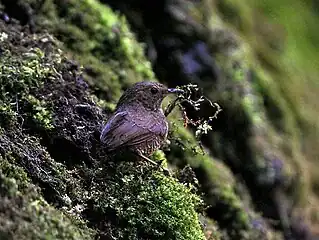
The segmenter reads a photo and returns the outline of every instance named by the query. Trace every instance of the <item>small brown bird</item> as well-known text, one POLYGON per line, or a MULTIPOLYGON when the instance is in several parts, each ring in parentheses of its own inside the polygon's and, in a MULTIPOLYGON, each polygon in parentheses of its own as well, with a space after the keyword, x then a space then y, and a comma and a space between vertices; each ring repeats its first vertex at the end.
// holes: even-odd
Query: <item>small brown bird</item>
POLYGON ((183 91, 179 89, 172 89, 168 88, 162 84, 154 82, 140 82, 135 84, 124 92, 119 101, 114 112, 102 130, 100 137, 101 142, 104 143, 108 152, 118 153, 125 151, 129 151, 154 164, 157 165, 155 162, 148 158, 154 151, 160 148, 167 137, 168 131, 168 123, 161 107, 161 104, 164 98, 170 93, 178 93, 183 91))

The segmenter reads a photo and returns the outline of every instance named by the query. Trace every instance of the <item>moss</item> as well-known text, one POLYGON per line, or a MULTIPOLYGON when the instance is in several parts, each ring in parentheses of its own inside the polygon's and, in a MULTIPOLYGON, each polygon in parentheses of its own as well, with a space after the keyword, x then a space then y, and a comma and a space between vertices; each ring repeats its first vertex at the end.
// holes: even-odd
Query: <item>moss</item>
MULTIPOLYGON (((27 236, 38 238, 58 239, 89 238, 93 236, 86 225, 91 226, 99 236, 107 238, 115 236, 121 239, 140 237, 148 240, 149 236, 168 237, 163 239, 204 239, 197 213, 197 207, 201 202, 199 197, 173 178, 167 178, 154 169, 141 163, 133 167, 131 162, 120 163, 108 158, 98 139, 101 123, 106 117, 96 102, 108 108, 115 106, 109 101, 102 101, 90 92, 85 82, 88 78, 81 66, 65 58, 59 49, 60 44, 50 35, 34 34, 23 32, 18 24, 11 26, 15 30, 4 43, 5 54, 1 60, 2 69, 0 98, 5 104, 1 111, 12 125, 1 123, 5 130, 0 137, 0 155, 7 163, 3 162, 1 166, 10 179, 11 184, 4 197, 15 197, 17 191, 26 191, 36 183, 43 191, 35 190, 35 197, 19 195, 19 201, 23 201, 25 213, 29 218, 21 223, 26 227, 20 231, 22 235, 33 223, 34 227, 27 236), (74 217, 62 214, 62 209, 68 210, 74 217), (24 33, 24 37, 19 39, 20 31, 24 33), (83 231, 77 228, 78 222, 83 231), (140 193, 141 199, 135 198, 140 193), (23 180, 23 184, 16 183, 23 180)), ((103 59, 112 62, 110 66, 119 66, 118 70, 131 71, 141 77, 145 69, 134 69, 138 55, 130 44, 133 39, 123 43, 124 49, 112 48, 115 63, 109 58, 103 59)), ((115 92, 119 92, 130 81, 121 82, 117 81, 110 94, 113 99, 115 92)), ((105 70, 104 65, 96 59, 90 49, 87 53, 95 62, 99 68, 105 70)), ((112 21, 112 17, 102 20, 103 25, 91 34, 100 32, 106 21, 112 21)), ((163 152, 154 155, 154 159, 163 159, 163 152)), ((7 25, 1 24, 1 29, 9 32, 7 25)), ((113 42, 112 38, 106 38, 103 34, 103 40, 113 42)), ((14 199, 12 209, 18 203, 14 199)), ((119 76, 118 72, 112 72, 115 76, 119 76)), ((94 16, 98 16, 102 16, 95 12, 94 16)), ((138 81, 133 77, 131 81, 138 81)), ((125 23, 117 18, 120 23, 125 23)), ((122 40, 119 35, 117 40, 122 40)), ((109 72, 104 77, 110 76, 109 72)), ((94 84, 99 80, 94 79, 94 84)))
POLYGON ((162 150, 159 150, 155 151, 151 157, 154 160, 158 162, 160 162, 163 167, 167 167, 167 160, 165 156, 165 154, 162 150))
POLYGON ((180 167, 189 164, 194 170, 201 185, 201 190, 205 192, 204 199, 208 207, 207 212, 210 217, 220 223, 220 228, 229 229, 228 236, 232 238, 249 239, 255 234, 251 227, 249 217, 249 213, 245 208, 244 203, 236 193, 236 182, 228 168, 224 164, 212 159, 207 155, 203 155, 198 147, 194 137, 182 126, 178 124, 175 124, 172 141, 176 143, 171 145, 171 151, 167 153, 168 158, 174 163, 179 165, 180 167))
POLYGON ((55 65, 54 61, 59 61, 59 58, 55 56, 51 58, 52 63, 49 66, 46 61, 48 61, 47 56, 38 48, 31 48, 19 53, 23 56, 18 56, 7 50, 2 56, 0 62, 0 66, 1 70, 0 75, 0 101, 2 102, 1 111, 3 118, 3 123, 7 126, 16 121, 28 121, 30 116, 30 121, 34 121, 36 125, 41 125, 48 130, 52 128, 52 112, 47 108, 50 108, 50 104, 45 102, 45 100, 39 100, 30 94, 32 92, 36 92, 36 90, 41 88, 47 80, 55 74, 56 70, 54 69, 55 65), (31 105, 32 110, 25 116, 23 118, 17 119, 19 112, 27 109, 31 105))
POLYGON ((12 128, 14 124, 17 120, 17 113, 13 110, 12 109, 10 105, 6 103, 0 102, 1 103, 0 110, 0 122, 3 127, 5 127, 12 128))
POLYGON ((26 99, 32 106, 33 111, 33 115, 32 117, 36 122, 37 123, 43 126, 43 128, 47 130, 51 130, 53 128, 52 121, 52 112, 46 108, 47 103, 43 100, 41 101, 31 95, 27 95, 26 99))
POLYGON ((14 179, 19 182, 18 187, 19 185, 20 191, 25 191, 30 183, 31 182, 26 173, 21 167, 17 167, 12 164, 11 162, 15 163, 15 159, 11 157, 10 158, 11 161, 10 162, 7 160, 0 157, 1 161, 0 168, 2 172, 5 176, 9 178, 14 179))
POLYGON ((30 182, 25 171, 21 168, 13 165, 4 159, 1 159, 0 174, 0 186, 1 192, 0 197, 1 201, 0 208, 1 209, 0 232, 1 239, 94 239, 95 232, 85 226, 83 222, 79 221, 76 221, 65 214, 57 210, 48 204, 39 194, 39 189, 32 184, 30 182))
MULTIPOLYGON (((57 187, 50 181, 51 186, 55 191, 49 198, 53 203, 60 202, 72 211, 77 211, 77 207, 84 208, 91 226, 98 229, 100 236, 114 236, 120 238, 141 236, 147 239, 151 236, 155 238, 181 238, 194 239, 203 237, 195 210, 200 200, 188 188, 171 179, 158 174, 143 176, 143 171, 150 171, 150 169, 138 166, 142 172, 126 171, 116 171, 118 175, 113 176, 114 165, 119 164, 110 160, 102 167, 107 173, 98 180, 91 165, 101 161, 105 158, 96 137, 101 123, 105 117, 96 105, 102 106, 110 110, 114 107, 114 100, 118 98, 123 88, 146 77, 153 77, 149 64, 144 57, 141 45, 136 42, 124 19, 96 1, 45 1, 45 5, 39 11, 36 20, 40 26, 47 29, 65 43, 63 49, 67 51, 68 55, 77 59, 84 67, 80 67, 75 63, 54 61, 53 68, 49 68, 47 73, 41 71, 34 79, 41 80, 36 88, 23 88, 25 96, 19 104, 24 103, 27 107, 24 111, 35 122, 36 128, 30 123, 27 129, 33 134, 41 136, 41 143, 47 148, 53 159, 47 158, 54 170, 50 169, 49 180, 58 181, 61 187, 57 187), (88 81, 93 93, 97 97, 85 94, 85 81, 88 81), (144 197, 142 204, 136 197, 140 195, 144 197), (87 205, 87 201, 93 201, 93 206, 87 205), (45 130, 53 130, 44 135, 45 130), (64 201, 56 201, 57 196, 64 201), (61 169, 56 162, 62 163, 61 169), (40 79, 45 75, 45 81, 40 79)), ((227 229, 227 235, 233 238, 248 238, 252 235, 250 228, 249 215, 244 209, 243 203, 236 193, 234 180, 228 169, 221 163, 213 162, 211 158, 192 153, 201 152, 193 137, 181 127, 177 135, 179 139, 169 155, 169 159, 191 164, 200 176, 202 175, 203 190, 207 193, 205 200, 210 205, 209 212, 210 216, 217 219, 223 229, 227 229)), ((226 70, 228 77, 246 90, 245 84, 246 65, 237 67, 230 61, 226 70)), ((251 94, 242 101, 245 110, 253 121, 258 114, 251 94)), ((31 59, 38 61, 46 60, 47 52, 27 52, 27 59, 24 65, 31 59)), ((36 72, 36 65, 22 69, 27 76, 36 72)), ((32 177, 41 182, 44 176, 33 173, 32 177)), ((153 159, 163 159, 163 155, 157 152, 153 159)), ((20 114, 9 103, 8 106, 13 113, 20 114)), ((12 121, 17 122, 13 115, 7 114, 12 121)), ((41 168, 43 163, 34 166, 41 168)), ((32 82, 27 86, 33 86, 32 82)))
POLYGON ((86 79, 91 86, 97 96, 109 100, 114 100, 119 98, 121 93, 121 89, 126 87, 135 82, 145 79, 153 79, 154 75, 149 61, 145 58, 142 45, 137 42, 124 17, 119 14, 115 13, 108 7, 94 0, 85 0, 77 1, 73 0, 71 1, 47 1, 38 14, 36 20, 39 26, 46 28, 53 34, 57 36, 64 44, 65 49, 81 63, 84 67, 84 75, 86 79))
MULTIPOLYGON (((94 214, 96 219, 98 214, 103 220, 96 224, 104 223, 106 226, 109 219, 104 216, 112 215, 114 219, 111 220, 112 225, 116 223, 119 229, 111 236, 126 239, 204 239, 203 231, 199 223, 198 213, 196 211, 202 203, 200 198, 191 192, 191 189, 181 184, 175 179, 171 177, 167 177, 160 173, 144 172, 133 167, 128 164, 120 164, 118 174, 118 181, 104 185, 94 186, 94 190, 101 189, 104 194, 91 197, 94 199, 93 206, 94 211, 88 214, 94 214)), ((102 172, 99 174, 106 174, 102 172)))
MULTIPOLYGON (((297 197, 304 195, 305 191, 309 191, 309 186, 303 175, 303 165, 300 160, 303 151, 300 143, 302 128, 298 126, 298 111, 295 104, 289 98, 290 86, 285 85, 287 81, 282 82, 282 79, 289 79, 294 81, 288 72, 283 61, 283 57, 285 53, 284 49, 280 46, 283 42, 282 30, 276 24, 266 22, 261 13, 249 18, 247 12, 253 11, 253 4, 234 3, 230 1, 219 1, 219 7, 223 17, 227 16, 227 21, 231 22, 231 27, 241 35, 241 45, 246 44, 249 50, 242 52, 240 63, 246 63, 240 67, 247 73, 244 76, 244 84, 240 87, 245 94, 241 95, 235 102, 240 102, 240 108, 244 110, 248 118, 253 139, 249 145, 253 151, 254 157, 250 159, 251 167, 255 168, 256 175, 262 174, 260 170, 267 162, 267 158, 265 153, 270 152, 279 158, 284 162, 285 174, 295 181, 294 192, 290 193, 290 196, 300 203, 304 202, 303 198, 297 197), (258 28, 256 28, 252 21, 258 23, 258 28), (234 18, 230 18, 229 14, 233 14, 234 18)), ((225 71, 231 81, 237 81, 236 78, 238 69, 232 67, 224 67, 225 71)), ((231 56, 230 61, 235 62, 238 59, 231 56)), ((224 66, 228 64, 220 64, 224 66)))

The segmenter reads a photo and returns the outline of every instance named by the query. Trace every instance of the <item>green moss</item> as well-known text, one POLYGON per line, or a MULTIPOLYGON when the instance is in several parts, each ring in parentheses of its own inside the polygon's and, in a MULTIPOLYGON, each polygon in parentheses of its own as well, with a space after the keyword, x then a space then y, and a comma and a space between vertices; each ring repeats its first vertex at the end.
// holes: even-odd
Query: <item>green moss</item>
MULTIPOLYGON (((54 45, 52 50, 45 52, 35 48, 8 45, 0 64, 4 70, 0 76, 1 89, 0 98, 6 105, 1 109, 15 125, 11 132, 0 137, 0 154, 9 162, 2 165, 6 177, 10 176, 4 197, 12 197, 12 205, 4 206, 11 209, 16 208, 16 197, 23 202, 23 213, 28 217, 28 221, 20 219, 23 227, 17 234, 23 234, 29 230, 28 237, 52 239, 83 239, 92 236, 91 231, 80 221, 79 225, 84 228, 80 231, 76 226, 78 222, 63 214, 52 204, 58 204, 74 213, 78 219, 82 219, 77 209, 79 205, 88 212, 96 212, 102 216, 95 218, 87 218, 102 237, 105 232, 120 239, 136 239, 140 237, 148 240, 151 235, 157 239, 203 239, 204 237, 197 214, 197 207, 201 204, 201 200, 187 188, 172 178, 167 178, 161 174, 143 176, 143 172, 152 173, 149 168, 143 168, 142 172, 136 172, 140 167, 115 170, 120 164, 110 161, 101 169, 110 173, 96 180, 96 172, 101 170, 86 168, 85 164, 92 160, 102 161, 106 155, 100 156, 100 148, 92 148, 92 143, 97 141, 93 134, 98 128, 103 115, 92 99, 109 108, 115 107, 110 101, 99 101, 99 98, 89 95, 78 81, 79 71, 70 71, 69 63, 63 59, 54 45), (45 199, 41 197, 38 189, 28 192, 31 182, 30 178, 42 188, 45 199), (46 145, 52 155, 47 154, 46 145), (72 170, 66 170, 66 163, 72 170), (23 175, 18 169, 28 173, 23 175), (96 204, 91 208, 90 201, 96 204), (95 156, 91 157, 90 152, 94 152, 95 156), (12 171, 19 175, 10 175, 12 171), (75 152, 82 153, 77 156, 75 152)), ((92 4, 92 1, 68 2, 62 1, 60 11, 70 11, 65 16, 65 21, 70 21, 66 28, 71 30, 65 37, 70 36, 74 33, 79 34, 79 44, 83 44, 78 50, 73 43, 66 44, 70 51, 78 54, 80 61, 92 61, 85 66, 93 66, 109 85, 111 98, 115 98, 123 86, 142 79, 150 70, 149 66, 144 67, 143 62, 139 62, 143 57, 142 49, 130 33, 127 39, 121 35, 128 31, 125 21, 104 7, 94 9, 87 15, 83 13, 83 19, 97 22, 95 28, 92 22, 88 25, 89 34, 74 25, 77 4, 92 4), (120 26, 120 36, 111 34, 111 27, 115 18, 120 26), (81 43, 81 33, 86 36, 81 43), (102 59, 102 64, 96 56, 102 59), (103 55, 104 51, 110 55, 103 55), (88 44, 90 38, 93 42, 88 44)), ((83 71, 85 79, 92 80, 91 84, 97 87, 99 79, 92 79, 83 71)), ((157 152, 153 157, 160 160, 164 157, 163 152, 157 152)), ((11 228, 2 230, 4 234, 11 234, 11 228)), ((58 30, 59 26, 50 22, 52 29, 58 30)), ((43 41, 36 33, 33 38, 43 41)), ((90 5, 84 5, 85 9, 91 9, 90 5)), ((31 41, 27 33, 25 39, 31 41)), ((51 35, 46 35, 46 39, 51 39, 51 35)), ((2 219, 8 219, 4 215, 2 219)))
POLYGON ((3 101, 6 100, 8 101, 13 100, 13 94, 19 96, 29 93, 30 89, 40 87, 41 83, 48 73, 50 69, 46 66, 42 65, 40 59, 36 55, 32 55, 32 58, 35 57, 35 59, 29 59, 30 55, 25 55, 21 57, 13 56, 8 51, 2 57, 0 61, 1 69, 0 75, 1 93, 2 91, 1 98, 3 101), (5 94, 5 91, 12 93, 11 95, 5 94))
POLYGON ((149 61, 145 58, 142 45, 137 42, 134 35, 131 31, 125 18, 115 13, 108 7, 95 0, 73 0, 69 1, 47 1, 46 6, 37 16, 37 23, 47 29, 53 34, 57 36, 64 44, 65 49, 71 53, 81 64, 85 66, 84 75, 89 83, 95 91, 98 97, 114 101, 120 97, 122 88, 130 85, 135 82, 145 79, 153 79, 154 75, 149 61))
POLYGON ((31 95, 27 95, 29 96, 26 96, 26 100, 32 105, 33 112, 33 118, 36 122, 37 123, 43 126, 44 129, 49 130, 53 128, 52 121, 52 112, 46 108, 47 103, 43 100, 41 101, 31 95))
POLYGON ((15 179, 15 181, 19 182, 18 187, 19 185, 20 190, 26 190, 27 187, 30 183, 31 182, 26 173, 21 167, 17 167, 15 166, 11 163, 9 162, 15 162, 15 159, 11 158, 9 152, 7 156, 10 158, 10 161, 4 159, 0 156, 1 163, 0 164, 0 168, 3 174, 7 176, 8 178, 15 179))
MULTIPOLYGON (((22 52, 20 57, 7 50, 0 59, 0 65, 1 69, 0 76, 0 101, 1 105, 0 110, 3 121, 0 121, 7 126, 17 121, 17 118, 21 111, 25 110, 28 104, 32 106, 32 109, 29 114, 32 119, 38 124, 43 126, 46 129, 52 129, 52 114, 48 107, 49 104, 42 100, 40 101, 30 94, 31 92, 35 92, 43 86, 44 82, 54 75, 56 71, 54 68, 54 62, 48 65, 43 52, 37 48, 32 48, 22 52)), ((59 61, 54 57, 55 61, 59 61)), ((23 119, 27 117, 24 116, 23 119)), ((23 121, 21 118, 19 120, 23 121)))
POLYGON ((0 101, 0 123, 2 126, 10 128, 13 127, 13 126, 17 120, 17 118, 18 114, 12 108, 9 104, 5 103, 2 101, 0 101))
MULTIPOLYGON (((58 153, 60 149, 45 140, 41 141, 50 147, 51 152, 57 156, 55 160, 63 163, 60 169, 53 159, 48 158, 44 161, 30 166, 31 171, 36 168, 35 179, 54 180, 65 187, 58 188, 53 187, 56 192, 45 195, 48 197, 70 198, 68 209, 75 210, 77 206, 71 205, 75 202, 97 215, 88 220, 105 235, 111 235, 120 239, 141 239, 203 239, 203 232, 200 226, 196 210, 202 201, 191 190, 174 179, 166 177, 158 173, 149 175, 144 173, 151 170, 139 165, 135 168, 144 170, 136 173, 121 169, 116 177, 112 176, 114 168, 106 164, 118 166, 121 163, 109 161, 102 167, 108 171, 99 181, 95 177, 95 169, 82 169, 83 162, 88 159, 100 161, 99 151, 92 133, 96 132, 102 116, 92 110, 96 107, 85 96, 72 92, 72 87, 81 92, 74 82, 74 78, 69 79, 62 75, 63 65, 60 70, 55 64, 58 60, 52 62, 46 53, 36 50, 15 56, 9 52, 6 60, 2 64, 6 66, 16 66, 17 76, 13 79, 22 79, 9 91, 14 93, 17 86, 22 89, 18 91, 19 107, 25 105, 29 108, 24 111, 43 129, 52 129, 52 115, 59 124, 52 132, 52 139, 60 141, 72 149, 65 148, 62 155, 58 153), (56 95, 57 99, 66 97, 66 101, 55 101, 56 106, 52 107, 47 99, 60 90, 61 96, 56 95), (56 85, 48 85, 46 79, 66 83, 65 92, 56 85), (88 104, 84 114, 77 112, 73 104, 88 104), (53 166, 54 171, 44 171, 42 167, 47 163, 53 166), (66 170, 64 163, 72 168, 72 174, 66 170), (87 200, 93 201, 93 207, 87 206, 87 200), (78 178, 76 182, 71 175, 76 173, 78 178), (80 157, 73 152, 80 152, 80 157), (40 89, 40 94, 35 94, 40 89), (72 103, 66 104, 71 99, 72 103)), ((39 11, 39 15, 35 16, 37 24, 57 36, 64 42, 64 50, 83 65, 83 76, 97 97, 93 98, 100 106, 111 109, 124 88, 134 82, 154 77, 149 62, 144 58, 142 46, 136 41, 125 20, 97 1, 91 0, 49 1, 39 11), (108 101, 101 101, 102 97, 108 101)), ((203 171, 208 195, 205 202, 217 209, 221 203, 224 207, 221 221, 229 223, 230 235, 241 237, 247 235, 249 222, 241 201, 235 192, 233 176, 224 165, 213 161, 208 156, 196 155, 200 150, 192 135, 183 128, 178 128, 178 135, 181 148, 173 147, 170 159, 190 163, 196 170, 203 171)), ((53 230, 62 233, 53 237, 73 238, 67 236, 69 219, 63 219, 58 227, 51 223, 57 221, 56 210, 39 200, 34 202, 35 215, 48 220, 36 231, 46 233, 45 227, 49 227, 53 230)), ((12 96, 3 100, 7 103, 4 110, 12 120, 18 112, 12 96)), ((246 66, 230 73, 235 82, 242 83, 246 66)), ((152 157, 157 160, 163 159, 163 152, 158 152, 152 157)), ((14 72, 8 70, 2 79, 14 72)), ((32 149, 31 154, 37 153, 40 149, 32 149)), ((67 201, 62 201, 65 207, 67 201)), ((28 165, 24 163, 27 170, 28 165)))
POLYGON ((26 173, 23 169, 14 165, 3 159, 1 159, 0 172, 0 187, 1 191, 0 198, 0 208, 6 211, 0 211, 0 233, 1 239, 72 239, 94 239, 95 232, 85 226, 84 222, 76 221, 47 204, 39 194, 39 189, 30 183, 26 173))
POLYGON ((200 225, 198 215, 196 210, 202 203, 200 198, 191 192, 191 189, 181 184, 174 178, 165 176, 160 173, 148 174, 139 173, 138 175, 135 169, 131 174, 125 174, 120 181, 107 186, 102 195, 95 200, 95 211, 100 212, 104 215, 108 215, 112 213, 116 216, 114 221, 120 223, 118 231, 113 237, 120 236, 124 239, 193 239, 204 239, 204 235, 200 225))
POLYGON ((167 167, 167 160, 165 156, 165 154, 162 150, 158 150, 156 151, 155 151, 153 155, 150 157, 154 160, 158 162, 160 162, 163 167, 167 167))
POLYGON ((230 229, 229 236, 245 239, 250 239, 243 237, 250 234, 250 224, 248 212, 246 210, 242 201, 236 193, 235 190, 236 182, 228 168, 224 164, 212 159, 207 155, 203 155, 199 149, 193 135, 182 126, 178 124, 174 124, 174 131, 173 140, 176 143, 171 145, 171 150, 168 154, 168 158, 174 163, 181 165, 189 164, 194 170, 196 172, 203 191, 205 192, 204 198, 206 203, 213 212, 218 209, 218 211, 223 211, 223 213, 217 221, 221 221, 228 224, 220 227, 230 229))

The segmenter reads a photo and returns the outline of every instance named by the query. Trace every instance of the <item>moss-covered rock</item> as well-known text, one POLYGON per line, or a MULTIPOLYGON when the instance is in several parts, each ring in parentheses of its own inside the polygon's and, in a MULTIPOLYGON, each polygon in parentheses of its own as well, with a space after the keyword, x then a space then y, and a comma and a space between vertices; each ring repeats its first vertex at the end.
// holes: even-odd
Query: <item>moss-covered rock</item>
MULTIPOLYGON (((246 194, 251 196, 254 207, 270 218, 280 222, 279 227, 286 235, 296 234, 296 238, 308 231, 302 226, 298 228, 292 213, 303 205, 307 196, 314 191, 310 188, 310 181, 316 190, 317 167, 312 160, 316 158, 315 147, 317 131, 317 124, 313 117, 317 104, 316 98, 312 97, 317 88, 313 76, 313 67, 317 60, 312 58, 317 50, 312 39, 316 39, 313 29, 316 17, 309 4, 296 0, 282 13, 274 1, 256 3, 248 0, 242 2, 209 0, 186 2, 181 0, 152 3, 141 1, 107 1, 112 7, 125 13, 143 41, 147 40, 149 49, 153 54, 154 69, 160 80, 171 85, 191 82, 199 84, 210 99, 219 103, 224 110, 212 125, 213 131, 202 139, 212 155, 226 163, 234 174, 231 178, 244 183, 248 190, 246 194), (285 30, 281 27, 266 19, 256 6, 260 6, 270 15, 276 14, 276 19, 285 22, 290 38, 284 40, 285 30), (292 12, 293 6, 300 8, 303 14, 298 15, 298 24, 292 24, 286 20, 295 21, 292 12), (309 101, 313 109, 307 112, 303 106, 304 101, 309 101), (308 163, 312 166, 312 180, 309 179, 308 163), (304 25, 301 15, 307 19, 310 24, 304 25), (301 53, 303 46, 307 46, 307 50, 301 53), (307 54, 310 58, 300 59, 307 54), (304 158, 311 159, 305 162, 304 158), (291 205, 287 202, 296 203, 291 205), (301 63, 296 67, 297 62, 301 63)), ((188 162, 192 164, 199 158, 188 154, 183 155, 175 148, 168 157, 169 161, 183 165, 188 162)), ((236 201, 228 201, 239 203, 241 198, 247 199, 247 196, 241 196, 232 190, 224 192, 235 197, 236 201)), ((205 108, 202 112, 188 111, 194 115, 206 117, 210 114, 209 109, 205 108)), ((316 200, 308 212, 316 211, 316 200)), ((223 184, 213 186, 223 190, 223 184)), ((175 138, 182 134, 178 129, 175 138)), ((272 227, 279 228, 275 222, 272 227)))
MULTIPOLYGON (((116 231, 112 232, 112 236, 122 239, 205 239, 196 211, 202 203, 199 197, 192 193, 190 188, 181 184, 175 179, 171 177, 167 177, 160 173, 153 173, 144 168, 136 168, 136 166, 125 164, 118 164, 115 175, 108 173, 108 176, 113 175, 114 182, 93 182, 92 201, 91 200, 92 209, 85 212, 88 216, 95 224, 100 225, 116 224, 118 226, 116 231), (110 215, 113 216, 110 220, 110 215)), ((102 170, 96 174, 96 179, 103 178, 106 173, 102 170)))
MULTIPOLYGON (((0 164, 2 196, 4 200, 1 214, 4 225, 3 236, 10 239, 13 230, 29 239, 91 239, 95 236, 100 238, 139 239, 204 239, 204 234, 198 216, 201 200, 192 190, 190 186, 179 183, 176 179, 166 176, 157 169, 128 158, 123 162, 108 157, 98 139, 101 125, 107 116, 106 111, 100 108, 96 101, 101 102, 96 91, 91 91, 85 81, 90 79, 75 62, 68 60, 67 56, 75 50, 69 45, 69 52, 65 53, 60 49, 67 48, 59 43, 52 35, 39 32, 31 35, 28 28, 21 27, 14 19, 9 23, 0 20, 0 31, 6 34, 2 39, 0 65, 0 99, 1 103, 0 118, 0 164), (18 220, 11 224, 11 215, 18 220), (24 226, 19 228, 19 222, 24 226), (7 207, 11 211, 4 211, 7 207)), ((119 59, 109 57, 97 65, 103 70, 107 60, 120 65, 116 71, 128 69, 138 76, 129 81, 136 81, 145 76, 142 69, 136 69, 136 49, 128 48, 124 51, 114 47, 109 49, 110 56, 117 56, 119 59)), ((106 7, 96 8, 97 1, 81 1, 83 5, 95 12, 90 28, 96 20, 103 21, 97 31, 103 31, 102 26, 108 27, 108 19, 126 23, 106 7)), ((118 79, 111 83, 110 74, 102 75, 112 88, 108 93, 115 99, 125 84, 118 79)), ((112 38, 102 39, 97 44, 114 44, 112 38)), ((76 1, 70 1, 69 11, 78 6, 76 1)), ((85 54, 94 54, 89 49, 80 59, 84 59, 85 54)), ((90 86, 98 84, 98 80, 94 79, 90 86)), ((132 39, 123 42, 131 41, 138 47, 140 46, 132 39)), ((58 9, 63 9, 64 1, 58 9)), ((57 7, 51 2, 51 7, 57 7)), ((105 93, 105 88, 100 91, 105 93)), ((120 43, 122 38, 118 36, 120 43)))
POLYGON ((80 220, 72 217, 55 208, 46 202, 41 195, 41 189, 32 184, 25 170, 15 164, 10 163, 9 161, 0 157, 0 201, 0 212, 1 220, 0 235, 1 239, 94 239, 96 232, 88 228, 83 220, 80 220))
POLYGON ((134 82, 155 78, 149 62, 145 58, 142 45, 135 40, 134 34, 130 31, 125 18, 114 12, 109 8, 101 4, 97 1, 87 0, 80 1, 47 1, 44 5, 40 5, 35 20, 39 28, 46 28, 60 40, 73 58, 77 59, 84 67, 83 72, 86 80, 99 97, 114 101, 119 98, 122 89, 127 87, 134 82))
MULTIPOLYGON (((196 211, 200 201, 193 185, 199 185, 206 205, 206 214, 215 221, 204 220, 209 226, 204 227, 206 237, 228 239, 281 239, 293 230, 292 205, 287 207, 288 199, 298 204, 302 203, 310 186, 302 166, 301 133, 298 126, 306 127, 304 116, 298 112, 290 96, 286 97, 281 82, 288 77, 281 68, 285 65, 277 61, 282 56, 283 44, 279 31, 273 32, 264 20, 252 21, 254 10, 250 5, 228 1, 202 1, 198 3, 186 3, 182 0, 164 2, 132 1, 128 4, 119 0, 107 2, 127 15, 144 42, 147 38, 149 50, 154 51, 153 67, 160 80, 171 85, 193 82, 203 87, 205 95, 222 106, 223 112, 212 126, 214 131, 202 139, 209 155, 203 155, 192 134, 179 123, 172 127, 171 144, 164 152, 169 163, 181 168, 188 164, 195 170, 198 182, 184 172, 174 174, 183 185, 173 178, 165 176, 159 171, 143 164, 132 162, 130 156, 123 162, 108 158, 98 140, 101 125, 113 108, 123 89, 137 81, 154 78, 150 63, 143 54, 144 47, 137 42, 125 18, 96 0, 43 0, 2 0, 0 6, 5 13, 1 14, 0 31, 1 52, 0 63, 0 154, 3 160, 1 179, 15 179, 25 187, 36 183, 42 191, 36 190, 34 198, 53 211, 44 210, 47 219, 55 219, 55 214, 63 214, 66 225, 74 217, 77 221, 70 223, 75 233, 81 236, 128 239, 202 239, 203 235, 196 211), (8 173, 9 168, 18 173, 26 172, 19 177, 8 173), (84 226, 86 234, 82 234, 78 226, 84 226), (268 224, 261 216, 274 220, 268 224), (24 27, 20 26, 13 18, 17 18, 24 27), (285 234, 276 233, 276 227, 285 234)), ((190 115, 208 116, 211 112, 205 110, 199 112, 189 111, 190 115)), ((163 152, 159 152, 152 157, 156 160, 165 158, 163 152)), ((169 120, 176 122, 180 117, 174 113, 169 120)), ((66 234, 69 228, 59 225, 66 234)), ((28 205, 30 199, 27 195, 24 204, 28 205)), ((47 224, 47 228, 54 229, 53 225, 47 224)))
POLYGON ((206 212, 210 217, 218 222, 218 226, 223 229, 229 229, 228 233, 224 237, 243 239, 254 239, 259 235, 257 230, 252 228, 251 222, 254 212, 250 210, 248 205, 243 200, 243 196, 238 196, 237 190, 238 184, 229 169, 222 163, 216 160, 212 161, 212 159, 203 153, 197 145, 193 135, 177 124, 176 123, 175 144, 171 145, 170 152, 167 152, 167 157, 174 163, 175 163, 181 167, 189 163, 196 174, 202 190, 205 194, 203 197, 207 206, 206 212))

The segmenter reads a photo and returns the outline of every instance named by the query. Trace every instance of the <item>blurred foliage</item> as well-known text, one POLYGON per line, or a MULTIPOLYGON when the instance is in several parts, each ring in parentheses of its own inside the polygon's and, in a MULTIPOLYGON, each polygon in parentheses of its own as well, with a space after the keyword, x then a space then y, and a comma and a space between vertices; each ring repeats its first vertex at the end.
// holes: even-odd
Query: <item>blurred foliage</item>
POLYGON ((319 124, 318 117, 319 107, 318 100, 319 84, 318 80, 319 70, 319 35, 318 31, 319 13, 315 1, 308 1, 296 0, 288 1, 284 0, 280 1, 259 1, 247 0, 239 2, 229 0, 225 1, 215 1, 225 21, 236 30, 250 46, 251 56, 254 62, 253 67, 260 73, 256 75, 257 90, 262 94, 265 107, 269 116, 279 132, 285 136, 286 142, 286 153, 287 159, 293 160, 298 167, 302 190, 295 192, 296 196, 303 207, 303 212, 313 224, 319 224, 314 216, 319 212, 319 173, 319 166, 317 161, 319 157, 319 151, 317 147, 319 143, 319 124), (287 148, 288 144, 292 146, 290 154, 287 148), (262 75, 259 70, 263 68, 262 75))

